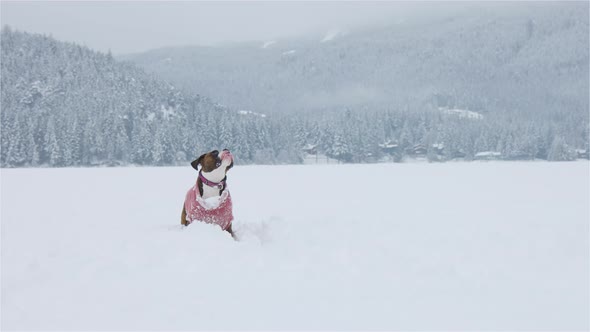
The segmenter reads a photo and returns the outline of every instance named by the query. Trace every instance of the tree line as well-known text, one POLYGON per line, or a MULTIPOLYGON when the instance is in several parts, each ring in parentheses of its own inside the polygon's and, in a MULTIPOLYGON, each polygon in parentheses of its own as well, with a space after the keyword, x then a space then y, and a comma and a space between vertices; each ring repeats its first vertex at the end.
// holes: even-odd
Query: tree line
POLYGON ((239 112, 202 96, 188 94, 131 64, 117 61, 111 55, 93 51, 77 44, 60 42, 51 37, 15 31, 5 26, 1 33, 1 135, 0 161, 2 167, 58 167, 116 165, 174 165, 186 163, 205 151, 217 148, 231 149, 238 163, 301 163, 306 153, 305 147, 314 146, 314 152, 345 162, 374 162, 385 159, 400 161, 420 154, 432 161, 445 161, 459 158, 469 160, 482 151, 499 151, 504 159, 527 159, 570 160, 577 158, 576 150, 588 150, 588 114, 576 104, 563 104, 563 109, 538 114, 498 112, 474 119, 444 112, 438 107, 342 107, 314 113, 295 113, 264 115, 251 112, 239 112))

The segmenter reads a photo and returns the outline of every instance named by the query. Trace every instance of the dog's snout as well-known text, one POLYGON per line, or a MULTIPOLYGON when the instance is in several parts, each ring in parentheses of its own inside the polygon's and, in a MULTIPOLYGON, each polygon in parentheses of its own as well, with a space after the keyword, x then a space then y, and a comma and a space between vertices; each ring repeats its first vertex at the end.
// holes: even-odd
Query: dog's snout
POLYGON ((228 161, 232 163, 233 163, 233 156, 229 150, 228 149, 224 149, 220 155, 219 157, 221 160, 228 161))

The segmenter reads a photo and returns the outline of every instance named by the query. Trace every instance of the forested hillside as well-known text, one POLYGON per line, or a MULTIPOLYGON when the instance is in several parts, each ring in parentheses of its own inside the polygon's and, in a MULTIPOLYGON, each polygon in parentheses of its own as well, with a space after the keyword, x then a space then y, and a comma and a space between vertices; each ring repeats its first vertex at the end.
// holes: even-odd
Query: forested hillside
POLYGON ((407 106, 374 107, 354 105, 312 113, 287 112, 266 114, 230 108, 166 83, 132 64, 119 62, 109 54, 103 54, 75 44, 57 41, 51 37, 14 31, 5 26, 1 34, 1 167, 128 165, 163 165, 184 164, 205 151, 215 148, 230 148, 238 163, 301 163, 307 153, 323 155, 345 162, 375 162, 381 160, 403 161, 417 156, 433 161, 485 159, 487 155, 479 152, 492 152, 495 159, 526 159, 571 160, 585 155, 576 150, 588 150, 588 117, 586 101, 572 93, 572 103, 564 102, 560 108, 537 113, 525 112, 483 112, 477 109, 465 109, 442 106, 427 108, 414 108, 407 106))
POLYGON ((456 16, 394 22, 388 25, 357 31, 329 31, 326 35, 315 38, 278 40, 213 47, 187 47, 167 48, 121 57, 138 64, 159 76, 191 91, 197 91, 234 108, 266 113, 299 112, 350 108, 430 110, 447 106, 487 113, 509 112, 541 114, 559 112, 588 112, 588 71, 589 27, 588 2, 505 2, 481 4, 456 16))
MULTIPOLYGON (((227 109, 199 96, 185 96, 172 86, 147 74, 136 66, 115 61, 110 54, 102 54, 76 44, 60 42, 46 36, 11 31, 7 26, 1 33, 1 102, 2 106, 1 121, 1 161, 3 166, 38 166, 113 165, 130 163, 148 165, 167 165, 192 158, 204 149, 217 145, 217 132, 222 131, 220 118, 229 116, 227 109)), ((243 125, 256 126, 257 119, 250 119, 243 125)))

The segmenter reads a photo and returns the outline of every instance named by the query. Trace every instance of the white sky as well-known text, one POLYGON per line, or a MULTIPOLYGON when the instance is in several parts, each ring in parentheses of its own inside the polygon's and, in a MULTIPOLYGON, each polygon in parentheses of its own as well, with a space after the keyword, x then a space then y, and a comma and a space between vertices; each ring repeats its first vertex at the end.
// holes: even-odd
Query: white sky
POLYGON ((212 45, 222 43, 255 40, 265 41, 285 37, 315 33, 319 36, 332 29, 348 29, 371 24, 393 22, 406 17, 438 12, 442 9, 467 5, 467 2, 452 5, 448 3, 368 2, 289 2, 285 1, 263 2, 242 1, 206 2, 171 1, 133 1, 129 2, 83 1, 1 1, 1 25, 9 25, 15 29, 51 35, 59 40, 76 42, 101 51, 111 50, 115 54, 138 52, 166 46, 197 45, 212 45))

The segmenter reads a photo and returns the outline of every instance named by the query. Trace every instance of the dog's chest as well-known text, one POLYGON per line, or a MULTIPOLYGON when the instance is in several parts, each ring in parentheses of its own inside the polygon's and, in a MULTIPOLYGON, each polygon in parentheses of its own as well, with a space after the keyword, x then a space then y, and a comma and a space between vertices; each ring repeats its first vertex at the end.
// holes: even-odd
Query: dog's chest
POLYGON ((185 200, 186 219, 190 223, 196 220, 208 223, 218 224, 224 230, 229 228, 233 220, 232 205, 231 194, 226 190, 219 196, 217 201, 215 196, 211 197, 208 199, 203 196, 200 196, 197 184, 196 185, 188 191, 185 200))
POLYGON ((203 193, 202 197, 203 199, 207 199, 213 197, 218 197, 220 196, 220 192, 219 188, 215 187, 211 187, 206 185, 203 185, 203 193))

